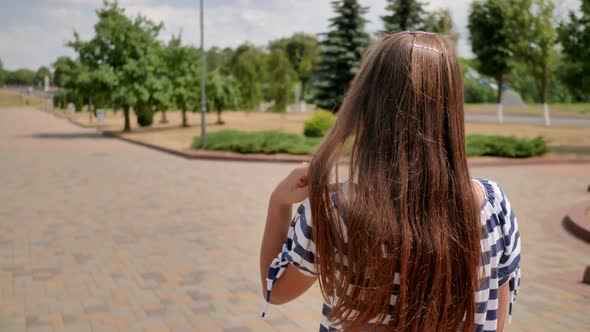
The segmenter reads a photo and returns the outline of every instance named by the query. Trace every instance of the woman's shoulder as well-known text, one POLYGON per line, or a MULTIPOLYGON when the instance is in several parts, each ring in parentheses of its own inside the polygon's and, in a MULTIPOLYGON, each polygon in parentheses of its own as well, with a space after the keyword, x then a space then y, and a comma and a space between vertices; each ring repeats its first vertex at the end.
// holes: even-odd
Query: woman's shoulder
POLYGON ((484 178, 474 178, 473 181, 480 185, 483 191, 484 199, 485 199, 484 204, 488 204, 496 211, 502 208, 502 206, 509 202, 508 201, 506 196, 500 185, 496 182, 490 179, 484 178))

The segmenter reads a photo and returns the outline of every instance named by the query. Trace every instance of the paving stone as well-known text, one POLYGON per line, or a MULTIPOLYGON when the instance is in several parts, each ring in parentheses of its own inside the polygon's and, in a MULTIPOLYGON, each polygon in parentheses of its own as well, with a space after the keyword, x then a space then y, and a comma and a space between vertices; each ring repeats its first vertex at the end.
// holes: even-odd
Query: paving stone
MULTIPOLYGON (((0 109, 0 315, 0 330, 16 331, 224 331, 313 331, 318 329, 322 298, 316 285, 297 300, 283 306, 271 306, 267 320, 259 317, 263 302, 260 295, 258 273, 258 251, 264 223, 268 197, 274 186, 293 166, 261 163, 190 161, 99 136, 42 112, 29 109, 0 109)), ((473 176, 493 179, 503 187, 517 214, 522 235, 522 285, 509 331, 585 331, 590 324, 590 287, 580 283, 584 268, 590 264, 587 245, 571 238, 561 227, 561 220, 570 206, 589 199, 585 191, 590 175, 590 165, 567 165, 473 168, 473 176)))

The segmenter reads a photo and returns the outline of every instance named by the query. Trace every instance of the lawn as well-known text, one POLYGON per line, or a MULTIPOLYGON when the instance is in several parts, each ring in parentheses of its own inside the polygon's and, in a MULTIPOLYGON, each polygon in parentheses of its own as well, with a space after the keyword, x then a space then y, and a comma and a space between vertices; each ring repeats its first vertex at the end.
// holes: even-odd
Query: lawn
MULTIPOLYGON (((565 116, 590 117, 590 103, 576 103, 574 104, 549 104, 550 116, 565 116)), ((504 107, 503 110, 505 115, 526 115, 543 117, 542 109, 542 105, 538 104, 532 104, 521 107, 504 107)), ((496 114, 496 104, 465 104, 465 111, 469 113, 482 114, 496 114)))
POLYGON ((9 107, 32 106, 36 106, 41 104, 41 99, 29 96, 22 95, 18 93, 4 90, 0 90, 0 107, 9 107))
MULTIPOLYGON (((573 127, 555 126, 547 127, 539 125, 480 123, 466 123, 466 134, 499 135, 531 139, 541 136, 547 139, 549 147, 563 151, 568 149, 590 151, 590 129, 582 127, 573 127)), ((126 137, 147 143, 159 145, 178 150, 185 150, 190 149, 195 136, 200 135, 200 113, 188 113, 188 120, 191 127, 185 128, 180 128, 181 118, 180 112, 168 112, 168 124, 160 124, 160 115, 156 114, 153 127, 143 128, 138 128, 133 114, 131 119, 133 132, 122 134, 126 137)), ((311 115, 297 113, 281 114, 254 112, 224 112, 223 117, 225 125, 215 125, 215 114, 207 114, 207 132, 213 132, 226 129, 242 131, 278 131, 297 134, 303 133, 303 122, 311 115)), ((109 110, 106 117, 103 129, 113 131, 120 132, 123 126, 124 120, 121 112, 115 114, 109 110)), ((88 124, 90 119, 87 112, 75 114, 74 118, 77 122, 88 124)), ((96 126, 97 122, 94 118, 92 123, 96 126)))

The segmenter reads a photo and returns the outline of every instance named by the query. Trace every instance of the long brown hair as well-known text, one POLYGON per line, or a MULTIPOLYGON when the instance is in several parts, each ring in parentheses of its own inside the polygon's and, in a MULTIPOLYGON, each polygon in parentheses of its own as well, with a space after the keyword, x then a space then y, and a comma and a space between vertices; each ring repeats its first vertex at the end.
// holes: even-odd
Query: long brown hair
POLYGON ((466 332, 474 327, 475 301, 478 279, 477 273, 481 255, 479 211, 469 176, 465 147, 462 75, 453 48, 447 40, 435 34, 419 32, 403 32, 386 36, 365 55, 359 73, 350 85, 339 112, 338 119, 315 155, 310 167, 310 198, 314 238, 319 259, 320 287, 326 300, 335 299, 329 319, 344 326, 345 331, 370 327, 396 331, 456 331, 461 325, 466 332), (334 206, 330 181, 344 150, 349 147, 352 141, 348 168, 350 185, 349 194, 345 202, 340 197, 334 206), (397 298, 393 309, 389 305, 393 293, 397 298), (394 287, 394 278, 399 280, 399 287, 394 287), (341 222, 341 214, 346 228, 344 233, 341 222))

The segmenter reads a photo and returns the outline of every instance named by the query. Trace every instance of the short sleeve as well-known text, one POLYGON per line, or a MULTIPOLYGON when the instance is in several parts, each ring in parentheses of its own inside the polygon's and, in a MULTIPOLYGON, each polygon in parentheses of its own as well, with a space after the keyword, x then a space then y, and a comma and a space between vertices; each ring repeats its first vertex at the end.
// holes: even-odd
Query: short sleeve
POLYGON ((281 251, 271 263, 269 267, 267 279, 267 287, 265 308, 262 314, 263 318, 266 313, 272 289, 277 280, 281 277, 289 264, 293 266, 306 276, 313 277, 317 276, 316 263, 316 248, 312 238, 312 231, 311 216, 309 200, 307 199, 300 204, 290 225, 285 243, 284 243, 281 251))
POLYGON ((512 308, 517 296, 520 285, 520 263, 521 255, 520 234, 517 219, 508 199, 505 194, 501 189, 497 188, 496 195, 496 212, 499 224, 501 228, 501 239, 504 249, 500 257, 499 262, 497 267, 498 271, 498 288, 509 282, 510 293, 509 300, 509 320, 512 315, 512 308))

